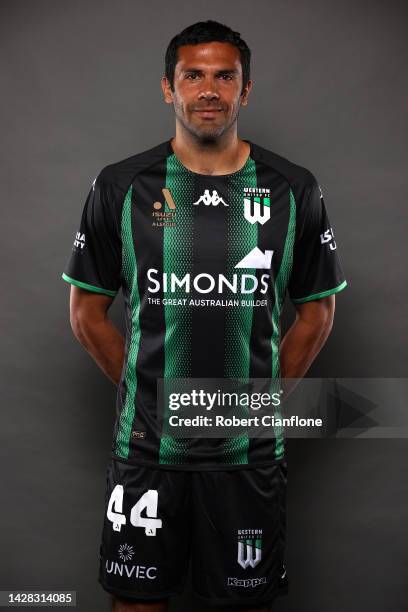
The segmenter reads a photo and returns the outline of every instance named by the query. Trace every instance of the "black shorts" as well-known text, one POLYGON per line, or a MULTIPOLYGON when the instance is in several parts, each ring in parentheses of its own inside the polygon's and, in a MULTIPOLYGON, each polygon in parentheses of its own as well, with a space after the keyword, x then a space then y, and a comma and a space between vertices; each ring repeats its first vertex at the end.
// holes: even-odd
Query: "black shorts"
POLYGON ((192 582, 194 593, 209 604, 244 604, 248 602, 255 605, 271 602, 279 594, 288 592, 288 582, 284 560, 287 465, 285 461, 259 468, 215 471, 181 471, 132 465, 112 459, 108 467, 105 514, 100 555, 99 581, 104 589, 114 595, 128 599, 144 601, 168 597, 182 592, 187 578, 189 563, 191 556, 192 582))

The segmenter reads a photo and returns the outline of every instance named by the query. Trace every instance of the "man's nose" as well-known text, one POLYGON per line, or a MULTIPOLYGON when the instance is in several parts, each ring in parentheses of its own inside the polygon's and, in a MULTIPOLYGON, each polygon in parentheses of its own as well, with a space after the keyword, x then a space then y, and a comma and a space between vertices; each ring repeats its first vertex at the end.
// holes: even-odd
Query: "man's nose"
POLYGON ((202 87, 198 97, 201 99, 218 99, 219 97, 218 88, 218 84, 212 79, 205 79, 202 84, 202 87))

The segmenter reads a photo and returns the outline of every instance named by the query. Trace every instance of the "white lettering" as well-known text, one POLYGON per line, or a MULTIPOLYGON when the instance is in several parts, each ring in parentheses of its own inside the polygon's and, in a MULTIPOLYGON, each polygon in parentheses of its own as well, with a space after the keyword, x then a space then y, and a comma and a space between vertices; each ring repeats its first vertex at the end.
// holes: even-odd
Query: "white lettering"
MULTIPOLYGON (((201 294, 206 294, 215 291, 219 294, 223 294, 227 290, 234 294, 238 293, 245 294, 252 294, 257 291, 259 283, 257 277, 252 274, 243 274, 241 275, 233 274, 231 279, 226 278, 224 274, 220 274, 216 277, 208 273, 201 273, 193 277, 188 272, 180 279, 175 273, 171 273, 169 280, 167 273, 163 273, 160 280, 158 269, 149 268, 147 272, 147 277, 151 284, 147 286, 150 293, 158 293, 162 287, 163 292, 177 293, 179 291, 189 294, 192 288, 197 292, 201 294), (238 280, 240 277, 240 285, 238 290, 238 280)), ((264 294, 268 291, 270 274, 262 274, 260 281, 260 293, 264 294)), ((164 298, 168 300, 165 304, 174 305, 184 305, 179 297, 177 302, 171 302, 169 298, 164 298)), ((202 302, 195 300, 194 302, 190 301, 188 305, 205 305, 209 302, 202 302)), ((224 305, 222 302, 216 300, 209 304, 215 306, 224 305)), ((229 305, 238 305, 231 302, 229 305)), ((243 305, 256 305, 248 303, 243 305)))
POLYGON ((157 280, 152 277, 153 274, 157 274, 159 270, 153 269, 149 269, 147 273, 147 274, 149 281, 153 282, 154 284, 154 288, 148 287, 148 291, 152 292, 153 293, 158 292, 160 289, 160 284, 157 280))

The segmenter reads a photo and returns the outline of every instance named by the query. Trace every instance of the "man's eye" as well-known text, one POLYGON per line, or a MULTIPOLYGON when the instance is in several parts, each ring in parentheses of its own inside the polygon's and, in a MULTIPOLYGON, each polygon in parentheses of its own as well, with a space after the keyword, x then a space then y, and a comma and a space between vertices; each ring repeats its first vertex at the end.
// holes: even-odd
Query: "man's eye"
POLYGON ((186 78, 189 79, 195 80, 195 79, 198 75, 194 73, 190 73, 192 74, 188 74, 187 73, 186 78))
POLYGON ((232 76, 228 74, 224 74, 220 76, 222 77, 220 78, 227 80, 232 80, 232 76))

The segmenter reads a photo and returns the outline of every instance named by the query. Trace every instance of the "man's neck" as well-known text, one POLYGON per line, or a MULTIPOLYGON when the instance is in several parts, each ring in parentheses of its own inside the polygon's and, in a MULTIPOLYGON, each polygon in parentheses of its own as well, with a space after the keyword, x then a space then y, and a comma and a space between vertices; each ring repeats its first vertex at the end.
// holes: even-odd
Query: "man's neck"
POLYGON ((172 148, 176 156, 184 166, 193 172, 209 175, 221 175, 234 173, 243 167, 249 155, 250 147, 248 143, 238 138, 237 133, 226 134, 221 137, 215 142, 203 143, 184 130, 176 129, 176 135, 171 141, 172 148))

